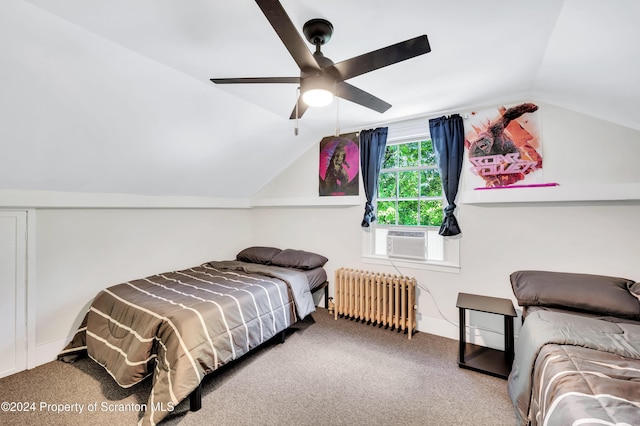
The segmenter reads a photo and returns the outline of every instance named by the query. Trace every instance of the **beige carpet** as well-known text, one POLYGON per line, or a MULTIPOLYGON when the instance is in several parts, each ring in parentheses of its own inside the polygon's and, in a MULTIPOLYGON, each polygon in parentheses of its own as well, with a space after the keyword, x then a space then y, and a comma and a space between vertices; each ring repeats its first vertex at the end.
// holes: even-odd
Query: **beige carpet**
MULTIPOLYGON (((506 391, 506 381, 457 367, 457 341, 418 332, 410 341, 406 335, 345 319, 335 320, 322 308, 312 315, 315 321, 306 320, 289 331, 285 344, 270 343, 220 372, 206 378, 203 385, 202 410, 190 413, 188 399, 180 404, 162 424, 171 425, 507 425, 515 425, 515 416, 506 391)), ((14 403, 11 408, 24 410, 19 412, 0 411, 0 425, 135 425, 139 417, 138 408, 146 403, 151 384, 149 379, 129 389, 121 389, 102 368, 88 358, 71 365, 56 361, 0 380, 0 401, 14 403)))

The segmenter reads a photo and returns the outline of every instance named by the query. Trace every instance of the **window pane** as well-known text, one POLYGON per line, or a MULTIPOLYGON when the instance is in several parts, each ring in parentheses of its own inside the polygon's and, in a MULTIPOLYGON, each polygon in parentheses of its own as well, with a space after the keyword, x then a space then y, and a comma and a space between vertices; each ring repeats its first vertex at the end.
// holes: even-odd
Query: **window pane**
POLYGON ((397 172, 386 172, 384 173, 380 173, 379 177, 378 198, 396 198, 396 180, 397 172))
POLYGON ((401 167, 417 166, 420 164, 419 151, 419 142, 413 142, 409 143, 397 145, 399 149, 399 161, 398 166, 401 167))
POLYGON ((426 227, 428 236, 427 257, 429 261, 443 261, 447 255, 444 249, 444 238, 437 234, 443 220, 443 206, 446 202, 443 198, 442 180, 439 173, 432 141, 426 140, 390 145, 386 147, 382 168, 378 183, 377 222, 381 227, 375 227, 376 231, 370 249, 373 254, 386 256, 386 234, 388 230, 401 226, 414 227, 419 226, 426 227))
POLYGON ((397 167, 398 161, 398 145, 390 145, 386 146, 385 155, 383 163, 381 168, 384 169, 394 168, 397 167))
POLYGON ((427 170, 420 171, 420 197, 431 197, 442 196, 442 184, 440 175, 438 171, 434 169, 427 170))
POLYGON ((395 225, 397 221, 396 222, 397 215, 395 201, 379 201, 377 204, 377 222, 380 224, 384 224, 395 225))
POLYGON ((402 198, 418 197, 418 193, 419 171, 407 171, 405 172, 399 172, 398 175, 399 183, 398 196, 402 198))
POLYGON ((436 157, 432 142, 431 140, 421 141, 421 165, 436 165, 436 157))
POLYGON ((443 205, 442 200, 420 200, 420 225, 427 226, 439 226, 442 224, 443 216, 443 205))
POLYGON ((418 225, 418 201, 398 201, 398 225, 418 225))

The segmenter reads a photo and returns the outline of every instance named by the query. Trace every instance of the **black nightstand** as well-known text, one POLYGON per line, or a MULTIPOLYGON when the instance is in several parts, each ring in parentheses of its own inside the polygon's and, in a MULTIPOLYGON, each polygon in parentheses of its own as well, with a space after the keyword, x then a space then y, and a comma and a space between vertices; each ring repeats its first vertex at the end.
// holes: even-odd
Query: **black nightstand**
POLYGON ((459 345, 459 367, 484 373, 506 379, 511 371, 514 353, 514 319, 517 315, 511 300, 507 299, 463 293, 459 293, 456 306, 459 310, 459 328, 460 332, 459 345), (466 322, 465 313, 466 309, 504 316, 504 330, 505 350, 503 351, 477 345, 466 342, 466 322))

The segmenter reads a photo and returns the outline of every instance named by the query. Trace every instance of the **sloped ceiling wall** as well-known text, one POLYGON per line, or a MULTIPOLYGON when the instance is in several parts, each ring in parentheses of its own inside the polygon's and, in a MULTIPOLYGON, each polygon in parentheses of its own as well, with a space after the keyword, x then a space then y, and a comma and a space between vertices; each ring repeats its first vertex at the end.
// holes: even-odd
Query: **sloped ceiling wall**
POLYGON ((65 191, 125 193, 156 195, 245 196, 254 192, 262 180, 268 179, 277 173, 277 165, 263 166, 272 151, 280 152, 288 164, 304 149, 286 142, 293 129, 279 124, 285 120, 230 94, 211 88, 207 81, 200 81, 113 43, 23 2, 13 2, 11 13, 0 13, 0 37, 11 42, 2 56, 2 95, 0 105, 2 151, 0 173, 2 188, 65 191))
POLYGON ((413 0, 395 3, 384 1, 322 2, 282 0, 297 27, 313 17, 330 19, 336 28, 332 41, 322 49, 336 62, 424 33, 429 35, 432 53, 355 78, 349 82, 394 104, 384 116, 347 102, 329 108, 310 110, 299 123, 299 136, 294 135, 295 122, 287 120, 296 96, 295 87, 251 86, 214 86, 209 77, 297 75, 296 66, 254 2, 139 0, 4 0, 0 5, 1 68, 0 125, 0 189, 220 197, 250 197, 321 138, 334 132, 337 116, 342 130, 366 128, 410 117, 428 116, 531 98, 568 108, 640 130, 640 91, 639 4, 633 0, 600 1, 552 0, 522 3, 503 0, 448 2, 413 0), (382 26, 373 30, 371 21, 382 26))

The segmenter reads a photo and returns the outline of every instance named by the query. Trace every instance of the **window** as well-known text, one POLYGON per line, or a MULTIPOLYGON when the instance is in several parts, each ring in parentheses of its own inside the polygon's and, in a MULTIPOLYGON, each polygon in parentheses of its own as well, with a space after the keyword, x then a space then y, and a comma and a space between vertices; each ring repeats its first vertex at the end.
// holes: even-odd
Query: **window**
POLYGON ((380 225, 428 226, 439 227, 442 223, 443 196, 441 178, 437 167, 434 149, 430 140, 419 141, 392 145, 387 146, 378 184, 377 219, 380 225))
POLYGON ((417 140, 405 140, 401 142, 388 142, 378 182, 377 212, 377 221, 372 224, 371 232, 367 239, 365 253, 374 258, 387 259, 387 235, 390 230, 426 231, 426 259, 422 260, 397 259, 416 263, 458 267, 458 240, 449 241, 438 234, 443 217, 443 197, 442 182, 436 162, 435 152, 431 141, 427 136, 417 140))

